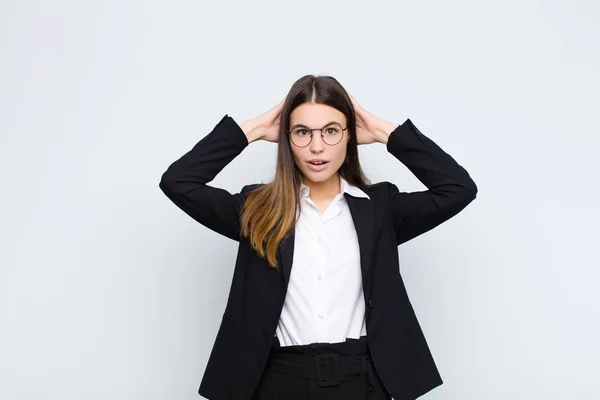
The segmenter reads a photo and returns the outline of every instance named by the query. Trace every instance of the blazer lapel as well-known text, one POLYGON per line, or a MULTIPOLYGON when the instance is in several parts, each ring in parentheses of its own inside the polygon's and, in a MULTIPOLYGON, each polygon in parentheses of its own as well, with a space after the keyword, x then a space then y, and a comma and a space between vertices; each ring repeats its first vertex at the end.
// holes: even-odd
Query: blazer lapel
POLYGON ((295 229, 292 229, 290 234, 283 240, 278 249, 279 251, 278 264, 283 272, 283 276, 285 284, 285 288, 287 289, 292 266, 294 249, 295 235, 295 229))
MULTIPOLYGON (((354 224, 357 234, 360 253, 360 262, 362 274, 363 285, 366 281, 371 262, 373 245, 374 221, 374 212, 373 201, 367 198, 355 197, 348 193, 344 193, 354 224)), ((282 271, 286 289, 287 289, 291 272, 293 260, 295 236, 295 231, 293 228, 291 232, 280 244, 278 250, 278 264, 282 271)))
POLYGON ((347 193, 345 195, 354 223, 358 238, 360 254, 360 261, 362 273, 363 284, 367 282, 368 271, 371 265, 374 229, 374 212, 373 201, 367 198, 355 197, 347 193))

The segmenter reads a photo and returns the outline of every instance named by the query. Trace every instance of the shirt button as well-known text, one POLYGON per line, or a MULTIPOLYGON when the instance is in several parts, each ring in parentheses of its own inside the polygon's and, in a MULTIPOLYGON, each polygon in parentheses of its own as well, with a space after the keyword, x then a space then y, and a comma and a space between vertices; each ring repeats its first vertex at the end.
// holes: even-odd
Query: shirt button
POLYGON ((322 275, 320 273, 318 276, 317 274, 317 279, 320 280, 322 279, 322 275))

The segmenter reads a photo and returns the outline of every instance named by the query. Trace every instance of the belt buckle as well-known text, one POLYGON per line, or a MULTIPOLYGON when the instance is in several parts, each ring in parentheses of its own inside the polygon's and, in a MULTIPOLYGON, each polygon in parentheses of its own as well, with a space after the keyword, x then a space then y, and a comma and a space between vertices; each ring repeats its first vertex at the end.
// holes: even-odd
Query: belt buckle
POLYGON ((316 379, 318 386, 335 386, 339 384, 338 367, 339 360, 337 354, 333 353, 327 353, 325 354, 320 354, 316 355, 315 359, 316 365, 316 379), (321 360, 331 359, 331 363, 333 374, 333 380, 326 380, 322 379, 321 370, 321 360))

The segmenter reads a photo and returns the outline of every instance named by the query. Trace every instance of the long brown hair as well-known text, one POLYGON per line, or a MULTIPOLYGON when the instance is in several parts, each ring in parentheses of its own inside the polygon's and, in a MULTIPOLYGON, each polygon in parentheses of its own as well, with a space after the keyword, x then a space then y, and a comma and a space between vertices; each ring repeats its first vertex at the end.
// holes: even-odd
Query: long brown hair
POLYGON ((295 108, 306 102, 328 105, 340 111, 346 116, 349 138, 345 160, 337 172, 349 183, 363 189, 370 184, 359 163, 356 135, 356 124, 355 111, 348 93, 336 79, 330 76, 306 75, 296 81, 292 86, 285 100, 281 115, 275 178, 270 182, 259 186, 250 192, 243 206, 240 219, 242 236, 248 237, 251 245, 260 256, 267 259, 271 268, 279 269, 276 260, 276 251, 280 242, 290 234, 296 223, 296 210, 300 200, 301 172, 295 163, 288 134, 290 115, 295 108))

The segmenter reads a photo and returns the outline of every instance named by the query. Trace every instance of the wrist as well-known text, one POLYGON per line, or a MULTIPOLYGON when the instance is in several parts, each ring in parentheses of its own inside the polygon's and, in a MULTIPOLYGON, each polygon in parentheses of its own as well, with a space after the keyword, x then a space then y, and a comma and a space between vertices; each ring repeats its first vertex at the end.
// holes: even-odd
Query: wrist
POLYGON ((375 129, 375 134, 378 141, 384 144, 387 144, 388 139, 390 135, 399 125, 391 122, 385 121, 381 121, 375 129))
POLYGON ((257 123, 255 119, 249 119, 241 124, 240 127, 246 136, 249 144, 255 141, 260 140, 259 130, 257 128, 259 124, 257 123))

